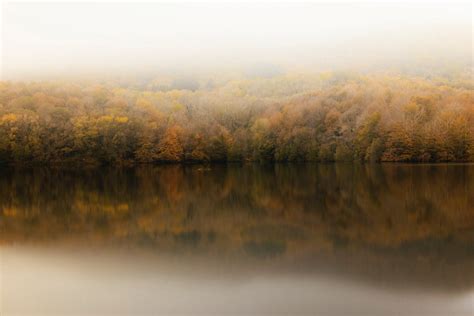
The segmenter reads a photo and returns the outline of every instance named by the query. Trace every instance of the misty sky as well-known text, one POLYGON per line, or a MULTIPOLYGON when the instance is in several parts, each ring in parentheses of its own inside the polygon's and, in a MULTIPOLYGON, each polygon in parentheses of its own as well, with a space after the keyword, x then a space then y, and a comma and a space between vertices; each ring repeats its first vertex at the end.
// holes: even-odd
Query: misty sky
POLYGON ((383 64, 387 65, 419 60, 433 60, 445 63, 472 60, 472 6, 469 2, 439 1, 429 4, 425 1, 403 1, 397 4, 387 1, 355 1, 318 2, 302 4, 246 3, 120 3, 107 2, 101 3, 21 3, 10 1, 3 5, 2 20, 2 75, 6 80, 54 74, 78 74, 88 72, 105 73, 118 70, 139 70, 153 67, 186 69, 229 68, 265 62, 290 67, 346 67, 383 64))

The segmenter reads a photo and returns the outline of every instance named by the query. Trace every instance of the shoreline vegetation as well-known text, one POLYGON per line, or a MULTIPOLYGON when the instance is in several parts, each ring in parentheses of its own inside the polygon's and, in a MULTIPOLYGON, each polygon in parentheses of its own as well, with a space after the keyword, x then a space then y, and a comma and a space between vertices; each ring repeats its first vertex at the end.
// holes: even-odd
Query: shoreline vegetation
POLYGON ((92 81, 74 81, 0 82, 0 164, 76 164, 95 165, 106 164, 129 165, 149 163, 266 162, 331 162, 335 161, 374 162, 474 162, 474 93, 470 70, 464 72, 435 77, 398 74, 356 74, 352 73, 280 74, 267 77, 248 77, 228 79, 189 77, 92 81))

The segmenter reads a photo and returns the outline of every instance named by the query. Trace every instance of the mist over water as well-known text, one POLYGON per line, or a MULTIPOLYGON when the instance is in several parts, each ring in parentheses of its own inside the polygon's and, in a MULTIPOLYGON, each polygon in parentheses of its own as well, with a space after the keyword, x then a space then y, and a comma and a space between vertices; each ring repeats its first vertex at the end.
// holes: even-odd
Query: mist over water
POLYGON ((445 315, 465 316, 474 314, 474 113, 472 5, 471 1, 386 1, 240 2, 159 1, 131 2, 23 2, 14 0, 1 4, 0 143, 0 316, 75 315, 445 315))
POLYGON ((469 315, 472 311, 472 296, 474 288, 473 217, 473 165, 377 165, 329 164, 267 165, 252 164, 248 165, 178 166, 147 166, 127 169, 109 168, 82 170, 40 168, 3 170, 0 185, 2 280, 3 312, 7 315, 121 314, 130 315, 304 315, 318 313, 329 315, 363 314, 368 315, 392 314, 403 315, 469 315))

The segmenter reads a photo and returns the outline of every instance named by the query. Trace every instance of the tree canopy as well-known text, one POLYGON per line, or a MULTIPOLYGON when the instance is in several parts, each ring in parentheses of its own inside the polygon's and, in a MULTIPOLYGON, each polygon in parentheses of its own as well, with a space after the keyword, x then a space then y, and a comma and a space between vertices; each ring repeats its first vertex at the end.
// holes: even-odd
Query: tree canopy
POLYGON ((394 74, 349 74, 325 73, 321 74, 280 74, 270 78, 200 79, 170 81, 168 86, 157 78, 148 82, 88 81, 0 82, 0 163, 99 163, 124 164, 170 162, 247 161, 414 161, 419 162, 474 161, 474 96, 472 82, 467 74, 445 77, 428 77, 394 74))

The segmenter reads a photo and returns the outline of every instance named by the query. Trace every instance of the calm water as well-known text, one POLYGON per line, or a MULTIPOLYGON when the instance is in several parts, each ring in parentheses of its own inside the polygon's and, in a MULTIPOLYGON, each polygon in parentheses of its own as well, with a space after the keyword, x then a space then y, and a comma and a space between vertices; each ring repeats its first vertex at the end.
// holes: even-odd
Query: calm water
POLYGON ((176 166, 152 166, 124 169, 0 169, 0 249, 1 253, 0 314, 5 315, 354 315, 471 315, 474 310, 474 165, 361 165, 341 164, 176 166))

